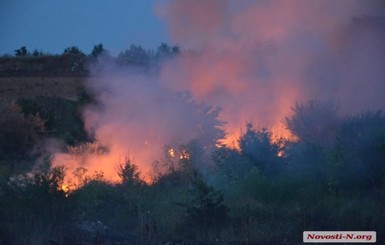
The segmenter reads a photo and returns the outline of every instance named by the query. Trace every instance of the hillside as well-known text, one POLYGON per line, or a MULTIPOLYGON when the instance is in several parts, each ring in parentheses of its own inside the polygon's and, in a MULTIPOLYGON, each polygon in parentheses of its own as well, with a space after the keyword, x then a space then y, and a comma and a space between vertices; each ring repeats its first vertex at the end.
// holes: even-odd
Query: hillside
POLYGON ((16 100, 20 98, 32 98, 41 96, 48 97, 58 97, 67 99, 72 100, 76 100, 80 91, 81 91, 85 78, 75 77, 0 77, 0 99, 4 100, 16 100))
POLYGON ((0 77, 84 77, 88 75, 88 70, 86 69, 86 65, 89 60, 87 56, 79 54, 80 55, 70 54, 64 54, 62 55, 38 56, 1 57, 0 60, 0 77))
POLYGON ((59 97, 72 100, 76 99, 88 74, 86 67, 87 58, 83 56, 69 54, 58 56, 45 56, 35 57, 31 56, 23 57, 6 57, 0 58, 0 99, 12 100, 16 100, 20 98, 32 98, 41 96, 52 97, 59 97))

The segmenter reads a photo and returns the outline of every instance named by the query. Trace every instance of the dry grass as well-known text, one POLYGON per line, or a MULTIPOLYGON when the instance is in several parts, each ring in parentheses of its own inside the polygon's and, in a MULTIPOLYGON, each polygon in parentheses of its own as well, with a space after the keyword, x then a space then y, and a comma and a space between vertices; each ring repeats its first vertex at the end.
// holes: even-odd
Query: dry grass
POLYGON ((40 96, 59 97, 74 100, 76 100, 78 95, 82 88, 86 78, 78 77, 0 77, 0 99, 13 100, 20 98, 32 98, 40 96))

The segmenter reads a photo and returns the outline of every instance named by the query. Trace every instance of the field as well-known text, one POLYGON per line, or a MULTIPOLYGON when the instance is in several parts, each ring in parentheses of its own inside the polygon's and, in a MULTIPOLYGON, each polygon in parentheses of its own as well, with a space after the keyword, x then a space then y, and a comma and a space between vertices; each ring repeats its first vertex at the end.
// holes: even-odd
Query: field
POLYGON ((20 98, 33 98, 41 96, 50 97, 58 97, 70 100, 77 100, 79 91, 82 89, 85 79, 86 78, 72 77, 0 77, 0 98, 8 100, 16 100, 20 98))

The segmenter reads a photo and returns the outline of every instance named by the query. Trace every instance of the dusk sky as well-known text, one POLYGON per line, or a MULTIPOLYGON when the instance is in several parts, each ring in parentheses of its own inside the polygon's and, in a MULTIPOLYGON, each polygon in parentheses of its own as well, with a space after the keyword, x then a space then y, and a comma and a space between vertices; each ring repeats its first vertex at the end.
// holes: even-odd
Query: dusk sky
POLYGON ((95 44, 102 43, 114 55, 127 48, 132 44, 142 45, 145 49, 154 49, 162 42, 169 42, 166 27, 156 14, 154 0, 116 0, 112 1, 102 0, 98 1, 90 0, 33 0, 0 0, 0 55, 7 54, 13 55, 15 49, 26 46, 29 51, 36 49, 54 54, 63 52, 66 47, 77 45, 84 53, 89 53, 95 44))

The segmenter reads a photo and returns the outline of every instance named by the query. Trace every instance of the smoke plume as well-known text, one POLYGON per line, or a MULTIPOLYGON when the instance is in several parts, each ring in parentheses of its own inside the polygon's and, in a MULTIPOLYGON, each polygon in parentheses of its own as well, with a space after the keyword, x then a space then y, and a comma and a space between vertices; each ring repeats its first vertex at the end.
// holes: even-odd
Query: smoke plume
MULTIPOLYGON (((96 93, 99 105, 86 109, 84 115, 87 129, 108 151, 94 159, 88 159, 85 168, 102 169, 108 177, 115 173, 114 167, 128 153, 144 172, 149 171, 151 162, 162 156, 164 145, 183 144, 195 138, 206 137, 209 144, 220 137, 219 123, 216 119, 216 111, 204 105, 223 108, 218 118, 227 123, 224 127, 228 137, 223 141, 229 145, 235 140, 246 121, 252 121, 259 126, 266 126, 272 129, 276 135, 289 137, 282 123, 285 116, 289 116, 295 103, 310 100, 332 100, 338 103, 341 113, 351 113, 369 109, 385 108, 385 100, 383 96, 385 89, 385 19, 385 3, 381 1, 339 0, 320 1, 310 0, 280 1, 180 0, 161 1, 154 10, 167 23, 172 40, 183 48, 182 54, 162 65, 160 76, 129 74, 118 75, 115 69, 107 69, 101 77, 89 81, 89 88, 96 93)), ((68 155, 59 155, 58 160, 67 161, 68 155)))
POLYGON ((278 134, 288 136, 281 122, 284 117, 289 115, 294 104, 308 100, 332 100, 339 104, 342 113, 350 113, 372 108, 384 108, 385 102, 382 95, 385 90, 385 50, 382 44, 385 40, 385 3, 381 1, 238 1, 211 0, 206 1, 172 0, 158 6, 157 10, 169 27, 170 34, 174 41, 189 51, 177 60, 167 65, 163 71, 164 84, 174 90, 189 90, 197 100, 224 108, 220 118, 228 123, 226 128, 229 139, 233 139, 247 120, 253 121, 260 126, 268 126, 278 134))
POLYGON ((101 170, 108 179, 117 180, 117 165, 124 162, 128 156, 139 166, 143 175, 149 177, 153 162, 160 159, 171 150, 177 152, 178 147, 186 144, 195 139, 199 139, 202 145, 207 148, 215 146, 216 141, 224 136, 219 128, 222 124, 217 118, 220 108, 214 108, 194 101, 190 94, 186 92, 177 93, 161 85, 158 78, 150 75, 132 71, 128 72, 110 66, 102 72, 88 80, 88 89, 94 93, 97 99, 97 104, 87 107, 84 112, 85 126, 88 133, 94 137, 96 143, 83 145, 69 149, 71 154, 56 154, 55 160, 56 164, 65 163, 66 167, 72 171, 79 167, 85 167, 90 173, 101 170))

